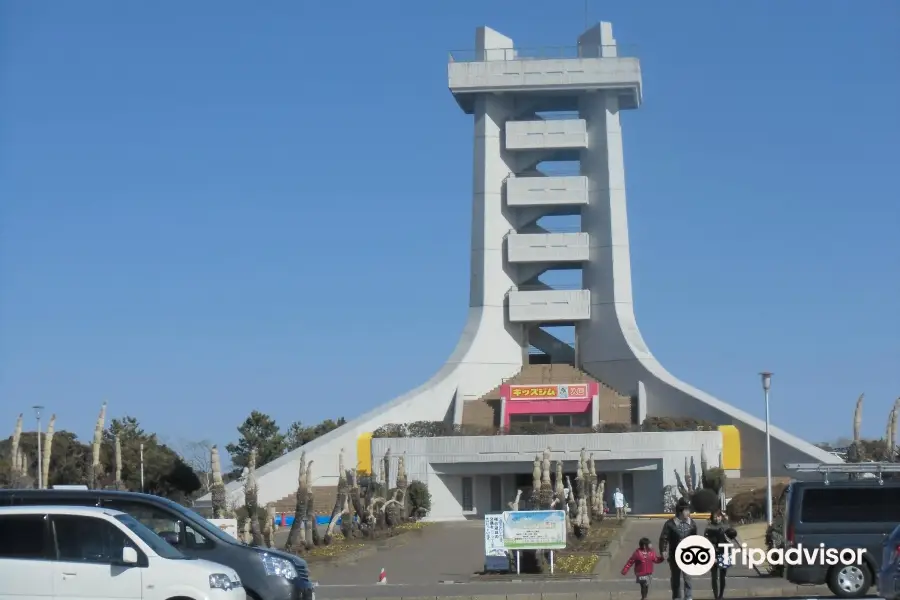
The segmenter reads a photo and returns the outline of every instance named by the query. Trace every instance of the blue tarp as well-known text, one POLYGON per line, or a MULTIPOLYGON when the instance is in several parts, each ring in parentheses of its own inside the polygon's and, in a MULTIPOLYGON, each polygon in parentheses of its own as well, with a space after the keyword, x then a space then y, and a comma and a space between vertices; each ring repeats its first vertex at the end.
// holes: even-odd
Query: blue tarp
MULTIPOLYGON (((276 515, 275 520, 275 525, 285 527, 293 525, 294 517, 293 515, 284 515, 284 523, 282 523, 282 515, 276 515)), ((317 525, 323 526, 328 524, 331 519, 327 516, 317 516, 316 521, 317 525)), ((341 519, 339 518, 336 525, 341 525, 341 519)), ((357 517, 354 517, 354 522, 358 521, 357 517)))

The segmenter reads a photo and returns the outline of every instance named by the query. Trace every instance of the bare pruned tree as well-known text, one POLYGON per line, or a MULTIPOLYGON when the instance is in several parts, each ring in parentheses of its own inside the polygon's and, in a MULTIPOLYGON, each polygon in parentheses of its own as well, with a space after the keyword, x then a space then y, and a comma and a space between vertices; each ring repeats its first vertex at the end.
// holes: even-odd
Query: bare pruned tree
POLYGON ((210 440, 202 440, 198 441, 185 441, 179 444, 179 453, 184 461, 192 468, 201 482, 202 486, 201 493, 207 493, 210 489, 212 485, 212 475, 211 452, 213 444, 210 440))

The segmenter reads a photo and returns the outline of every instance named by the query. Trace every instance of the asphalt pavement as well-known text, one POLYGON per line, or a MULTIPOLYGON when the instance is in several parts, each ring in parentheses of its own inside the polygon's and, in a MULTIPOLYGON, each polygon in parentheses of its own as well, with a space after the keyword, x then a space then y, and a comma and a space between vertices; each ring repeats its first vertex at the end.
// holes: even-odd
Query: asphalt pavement
MULTIPOLYGON (((610 594, 613 598, 620 597, 624 600, 639 598, 639 591, 633 580, 629 581, 620 580, 606 581, 589 580, 581 581, 546 581, 523 580, 496 582, 474 582, 454 584, 415 584, 359 585, 319 585, 316 598, 324 600, 357 600, 365 598, 416 598, 420 600, 440 597, 473 598, 489 596, 494 600, 499 596, 553 594, 556 600, 577 600, 573 598, 555 597, 559 594, 586 596, 596 600, 600 595, 610 594)), ((821 587, 797 588, 782 580, 736 577, 729 580, 726 589, 726 599, 731 600, 742 598, 798 598, 830 597, 828 590, 821 587)), ((695 600, 712 598, 710 578, 695 578, 695 600)), ((668 598, 668 577, 659 577, 655 582, 650 598, 668 598)))
MULTIPOLYGON (((481 580, 476 574, 483 569, 483 522, 477 521, 432 524, 419 533, 407 536, 401 545, 364 556, 349 565, 310 564, 312 577, 319 582, 317 597, 323 600, 374 598, 414 598, 500 596, 522 594, 581 594, 596 599, 596 594, 619 594, 625 600, 638 592, 632 575, 622 576, 620 570, 642 536, 657 541, 663 520, 634 520, 630 522, 619 547, 596 574, 577 579, 547 580, 524 575, 518 581, 513 574, 501 581, 481 580), (378 575, 383 567, 386 571, 388 583, 384 585, 377 584, 378 575)), ((728 587, 735 592, 728 598, 739 598, 744 596, 787 597, 783 592, 792 587, 784 580, 758 576, 748 568, 737 565, 729 570, 728 587)), ((668 567, 664 564, 658 567, 654 587, 654 595, 665 594, 668 588, 668 567)), ((709 576, 695 578, 696 599, 711 597, 711 582, 709 576)), ((828 592, 821 588, 802 588, 799 593, 809 597, 828 592)))

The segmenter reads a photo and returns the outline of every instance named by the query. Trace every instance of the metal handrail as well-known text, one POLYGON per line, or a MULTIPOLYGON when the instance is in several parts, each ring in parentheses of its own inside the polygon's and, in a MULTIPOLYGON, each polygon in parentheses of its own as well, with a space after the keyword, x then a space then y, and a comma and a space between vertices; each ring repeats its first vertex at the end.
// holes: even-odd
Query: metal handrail
POLYGON ((504 239, 513 234, 522 235, 539 235, 559 233, 589 233, 584 231, 578 226, 565 226, 563 227, 558 227, 548 228, 544 227, 545 231, 527 232, 529 231, 521 232, 511 228, 504 236, 504 239))
POLYGON ((627 57, 632 58, 637 57, 637 48, 631 45, 611 44, 602 46, 602 54, 613 54, 617 56, 598 56, 598 45, 582 46, 577 45, 499 48, 495 48, 483 50, 472 49, 454 50, 448 53, 449 62, 481 62, 535 60, 623 58, 627 57))
POLYGON ((800 473, 819 473, 823 475, 823 482, 829 483, 828 475, 833 474, 875 474, 879 484, 883 484, 883 474, 888 473, 900 473, 900 464, 896 463, 878 462, 868 462, 866 463, 848 463, 838 464, 816 463, 788 463, 784 465, 786 470, 793 471, 800 473))
MULTIPOLYGON (((581 114, 577 111, 559 111, 555 112, 540 112, 535 115, 540 120, 548 121, 559 120, 575 120, 582 119, 581 114)), ((534 119, 521 119, 524 121, 529 121, 534 119)))
POLYGON ((582 284, 576 284, 528 284, 517 286, 513 286, 507 291, 507 295, 512 292, 517 291, 566 291, 581 290, 585 289, 582 284))

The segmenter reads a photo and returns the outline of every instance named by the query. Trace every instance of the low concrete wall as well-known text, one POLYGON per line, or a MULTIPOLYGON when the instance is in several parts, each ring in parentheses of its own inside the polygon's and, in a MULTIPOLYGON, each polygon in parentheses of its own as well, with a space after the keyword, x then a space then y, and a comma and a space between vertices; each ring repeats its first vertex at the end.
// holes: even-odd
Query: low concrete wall
MULTIPOLYGON (((663 486, 675 483, 675 471, 683 472, 685 461, 694 464, 692 479, 697 480, 700 470, 701 448, 705 448, 710 463, 715 465, 722 448, 721 431, 695 431, 691 432, 658 432, 438 437, 430 438, 376 438, 372 440, 373 461, 380 460, 389 449, 393 458, 387 476, 390 488, 395 485, 397 461, 403 455, 409 479, 427 482, 432 496, 431 520, 448 521, 466 519, 504 510, 516 495, 515 474, 531 474, 534 456, 551 447, 551 461, 564 461, 567 472, 573 472, 582 448, 593 454, 598 472, 616 475, 631 473, 633 483, 632 495, 626 497, 634 513, 657 513, 663 510, 663 486), (471 478, 475 511, 462 511, 463 478, 471 478), (500 476, 501 500, 499 506, 491 506, 490 476, 500 476)), ((608 483, 607 497, 622 480, 612 478, 608 483)))

